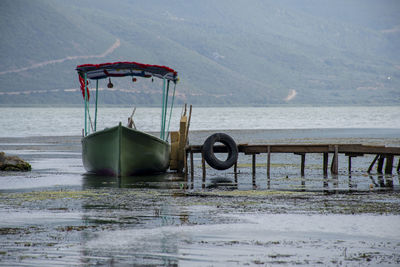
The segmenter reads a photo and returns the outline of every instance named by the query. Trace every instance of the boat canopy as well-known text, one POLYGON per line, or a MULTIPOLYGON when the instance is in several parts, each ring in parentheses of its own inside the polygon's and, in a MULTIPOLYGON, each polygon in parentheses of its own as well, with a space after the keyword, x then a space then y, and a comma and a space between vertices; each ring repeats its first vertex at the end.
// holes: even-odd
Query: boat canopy
POLYGON ((168 67, 164 66, 144 64, 135 62, 116 62, 112 63, 92 64, 77 65, 76 69, 79 75, 83 78, 85 73, 87 78, 88 79, 97 80, 112 77, 137 76, 149 78, 154 76, 155 77, 168 80, 176 83, 178 79, 178 76, 176 71, 168 67))
MULTIPOLYGON (((97 127, 97 105, 99 80, 112 77, 137 76, 147 78, 156 77, 163 80, 162 109, 161 122, 160 139, 166 141, 168 138, 168 134, 174 100, 176 85, 179 79, 176 71, 168 67, 164 66, 144 64, 135 62, 113 62, 115 63, 91 64, 87 64, 79 65, 76 67, 79 77, 80 86, 84 101, 85 107, 84 136, 89 135, 91 130, 96 133, 97 127), (96 80, 95 116, 94 123, 94 128, 93 126, 89 110, 89 103, 90 95, 88 79, 96 80), (172 99, 170 106, 169 119, 167 125, 167 115, 169 92, 170 84, 171 80, 174 84, 172 99)), ((109 84, 113 86, 110 79, 109 84)), ((135 77, 132 81, 136 81, 135 77)))

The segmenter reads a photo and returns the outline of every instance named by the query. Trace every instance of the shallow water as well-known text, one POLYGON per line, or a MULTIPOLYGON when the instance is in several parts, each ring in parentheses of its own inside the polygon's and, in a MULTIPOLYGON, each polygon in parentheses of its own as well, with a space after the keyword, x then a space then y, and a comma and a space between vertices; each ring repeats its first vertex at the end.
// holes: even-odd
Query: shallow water
MULTIPOLYGON (((380 266, 400 263, 400 206, 399 175, 382 176, 373 171, 371 175, 365 173, 373 157, 358 157, 353 159, 353 171, 350 178, 347 169, 347 157, 340 157, 338 179, 329 174, 326 180, 322 174, 322 155, 306 155, 306 177, 300 177, 300 156, 285 154, 272 154, 271 179, 268 184, 264 155, 257 156, 257 177, 254 185, 251 177, 250 156, 241 156, 239 160, 239 176, 236 184, 232 170, 218 172, 208 168, 206 184, 202 188, 200 156, 195 156, 195 177, 186 184, 181 176, 174 174, 165 174, 141 177, 101 177, 85 174, 80 158, 80 140, 79 136, 61 137, 0 138, 0 150, 19 155, 31 163, 33 170, 28 173, 0 173, 0 264, 21 266, 68 265, 126 265, 130 264, 149 265, 216 266, 239 265, 363 265, 380 266)), ((365 144, 381 143, 399 146, 400 140, 397 129, 299 129, 295 130, 277 130, 227 131, 239 143, 251 140, 255 143, 309 143, 313 141, 320 143, 351 143, 355 140, 365 144)), ((193 131, 190 137, 192 143, 201 144, 211 131, 193 131)))

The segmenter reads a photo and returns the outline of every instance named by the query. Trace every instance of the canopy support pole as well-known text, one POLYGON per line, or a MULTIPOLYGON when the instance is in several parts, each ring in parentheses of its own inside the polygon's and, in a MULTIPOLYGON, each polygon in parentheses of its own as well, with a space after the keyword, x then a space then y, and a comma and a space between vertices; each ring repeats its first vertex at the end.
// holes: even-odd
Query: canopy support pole
POLYGON ((169 117, 167 130, 167 134, 166 141, 168 140, 169 134, 170 123, 171 121, 172 112, 174 104, 174 100, 176 87, 176 83, 175 82, 174 86, 172 99, 170 111, 169 117))
POLYGON ((84 98, 85 106, 85 114, 84 131, 86 137, 87 134, 87 86, 86 88, 87 84, 87 75, 85 72, 84 77, 84 92, 85 100, 84 98))
POLYGON ((168 80, 167 83, 166 93, 165 100, 164 114, 163 129, 163 140, 165 140, 166 128, 167 112, 168 106, 169 90, 170 80, 168 80))
POLYGON ((162 107, 161 122, 160 139, 164 140, 163 139, 163 128, 164 122, 163 124, 164 120, 164 111, 165 105, 164 107, 165 101, 165 97, 166 81, 164 77, 163 82, 163 90, 162 103, 162 107))
POLYGON ((94 128, 95 133, 97 129, 97 111, 98 95, 98 78, 96 81, 96 94, 95 109, 95 117, 94 128))

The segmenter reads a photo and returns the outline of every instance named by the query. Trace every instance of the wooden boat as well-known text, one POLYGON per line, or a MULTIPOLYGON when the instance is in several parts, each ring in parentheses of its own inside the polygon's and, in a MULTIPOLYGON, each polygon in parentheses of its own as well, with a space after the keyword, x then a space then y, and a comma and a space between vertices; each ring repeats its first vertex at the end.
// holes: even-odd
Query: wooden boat
MULTIPOLYGON (((175 92, 175 85, 170 107, 168 125, 167 122, 168 94, 171 80, 176 85, 178 79, 176 71, 164 66, 150 65, 133 62, 115 62, 117 63, 94 64, 79 65, 76 69, 78 72, 85 104, 85 126, 83 130, 82 147, 82 158, 84 167, 87 171, 101 175, 126 176, 164 172, 168 169, 170 160, 170 151, 171 147, 167 140, 169 124, 171 117, 175 92), (112 77, 123 77, 125 76, 136 76, 148 78, 156 77, 163 79, 163 94, 161 116, 161 123, 160 138, 154 136, 138 130, 124 126, 120 123, 116 126, 102 130, 97 131, 97 109, 98 83, 99 79, 104 79, 112 77), (89 102, 90 96, 88 88, 88 79, 96 80, 95 118, 93 124, 91 120, 89 109, 89 102)), ((109 80, 109 88, 111 81, 109 80)))

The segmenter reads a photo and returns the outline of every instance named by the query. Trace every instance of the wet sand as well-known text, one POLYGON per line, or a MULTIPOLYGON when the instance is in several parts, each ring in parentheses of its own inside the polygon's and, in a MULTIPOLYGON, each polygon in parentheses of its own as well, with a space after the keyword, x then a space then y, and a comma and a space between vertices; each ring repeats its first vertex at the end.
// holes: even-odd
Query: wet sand
MULTIPOLYGON (((195 156, 195 180, 186 187, 182 178, 174 173, 143 177, 99 177, 85 173, 81 161, 80 136, 54 137, 0 138, 0 151, 18 155, 31 163, 33 170, 28 173, 0 173, 0 264, 25 266, 62 265, 125 265, 129 264, 150 265, 215 266, 240 265, 362 265, 379 266, 400 264, 400 206, 399 175, 383 176, 373 173, 369 176, 366 171, 373 157, 361 157, 353 159, 353 173, 348 176, 346 157, 340 158, 338 184, 330 175, 326 181, 322 176, 322 155, 307 155, 305 179, 300 177, 299 155, 273 154, 270 184, 266 179, 265 156, 257 157, 258 163, 256 184, 251 183, 250 156, 240 156, 238 185, 234 183, 232 170, 218 172, 208 168, 206 189, 202 189, 200 159, 195 156)), ((400 145, 399 129, 322 129, 318 130, 223 131, 233 136, 237 143, 350 143, 400 145)), ((190 139, 193 144, 201 144, 212 132, 200 131, 191 133, 190 139)))

